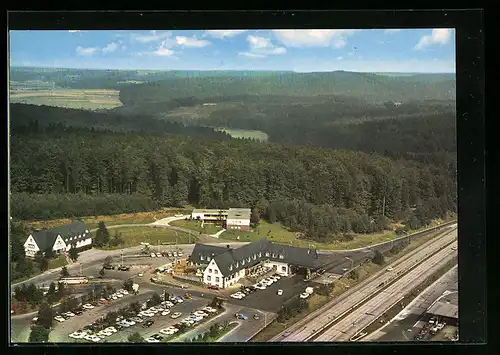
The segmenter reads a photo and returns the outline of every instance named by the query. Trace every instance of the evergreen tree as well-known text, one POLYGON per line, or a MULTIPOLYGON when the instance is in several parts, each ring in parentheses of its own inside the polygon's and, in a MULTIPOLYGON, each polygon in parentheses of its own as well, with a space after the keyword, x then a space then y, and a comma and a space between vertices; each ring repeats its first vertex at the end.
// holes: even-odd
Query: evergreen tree
POLYGON ((69 256, 73 261, 77 261, 79 254, 76 248, 76 246, 74 243, 69 251, 69 256))
POLYGON ((40 325, 36 325, 32 327, 29 337, 29 342, 32 343, 44 343, 48 342, 50 331, 50 330, 40 325))

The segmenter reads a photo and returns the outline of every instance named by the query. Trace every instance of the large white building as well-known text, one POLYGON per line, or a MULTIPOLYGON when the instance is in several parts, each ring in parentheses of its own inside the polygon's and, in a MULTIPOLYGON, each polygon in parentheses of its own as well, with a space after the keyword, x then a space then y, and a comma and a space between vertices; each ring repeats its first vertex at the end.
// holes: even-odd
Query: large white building
POLYGON ((38 251, 45 252, 50 248, 54 253, 68 252, 73 246, 79 250, 88 249, 92 247, 92 236, 86 225, 82 221, 77 221, 70 224, 50 229, 44 229, 30 233, 24 244, 25 252, 26 256, 33 258, 38 251))
POLYGON ((232 229, 248 231, 250 228, 250 223, 251 209, 247 208, 231 208, 227 210, 219 209, 194 209, 191 215, 191 218, 201 220, 206 223, 211 223, 220 222, 224 227, 228 229, 232 229))
POLYGON ((196 244, 189 258, 189 262, 198 267, 203 268, 203 284, 225 288, 233 285, 250 272, 254 268, 260 264, 273 267, 277 273, 287 276, 292 273, 294 267, 300 267, 312 270, 319 268, 322 262, 317 253, 313 250, 283 245, 270 242, 266 237, 236 249, 225 247, 201 244, 196 244))

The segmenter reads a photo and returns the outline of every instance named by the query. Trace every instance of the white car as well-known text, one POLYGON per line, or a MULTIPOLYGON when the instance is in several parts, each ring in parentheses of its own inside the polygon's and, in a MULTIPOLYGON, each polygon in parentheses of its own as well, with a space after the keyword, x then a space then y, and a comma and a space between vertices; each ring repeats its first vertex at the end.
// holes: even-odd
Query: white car
POLYGON ((145 341, 149 343, 159 343, 160 341, 154 338, 150 337, 151 338, 146 338, 145 341))
POLYGON ((75 315, 75 314, 71 312, 67 312, 63 315, 65 315, 69 317, 74 317, 75 315))
POLYGON ((123 297, 123 294, 119 293, 116 295, 116 297, 121 298, 123 297))
POLYGON ((210 313, 214 313, 218 311, 217 310, 208 306, 204 308, 201 310, 206 311, 210 313))
POLYGON ((94 307, 93 305, 86 303, 88 304, 84 304, 83 307, 83 308, 88 309, 93 309, 94 307))
POLYGON ((159 310, 155 308, 153 308, 155 309, 151 308, 147 311, 150 313, 151 313, 155 314, 159 312, 159 310))
POLYGON ((189 317, 196 322, 198 322, 202 320, 204 318, 201 316, 194 315, 194 316, 189 317))
POLYGON ((139 273, 138 276, 141 277, 143 276, 143 273, 139 273))
POLYGON ((265 290, 267 286, 262 284, 256 284, 258 285, 254 285, 254 287, 260 290, 265 290))
POLYGON ((162 316, 166 316, 166 315, 170 314, 170 310, 166 310, 161 313, 162 316))
POLYGON ((156 253, 156 257, 160 258, 161 256, 162 258, 162 254, 160 253, 156 253))
POLYGON ((208 314, 202 311, 196 311, 192 313, 194 314, 193 315, 197 316, 201 316, 203 317, 208 316, 208 314))
POLYGON ((111 326, 111 327, 106 328, 105 330, 110 332, 115 333, 118 331, 117 329, 111 326))
POLYGON ((281 296, 282 294, 283 296, 283 291, 284 290, 280 289, 277 291, 277 295, 281 296))
POLYGON ((110 297, 114 300, 117 300, 118 299, 117 295, 114 295, 110 297))
POLYGON ((136 322, 132 320, 126 320, 123 322, 127 322, 130 326, 132 326, 136 324, 136 322))
POLYGON ((168 252, 167 256, 168 254, 168 257, 172 257, 173 256, 172 252, 168 252))
POLYGON ((170 316, 170 317, 174 319, 178 318, 183 314, 180 312, 176 312, 174 313, 170 316))
POLYGON ((175 305, 173 303, 169 301, 165 301, 165 305, 168 307, 172 307, 175 305))
POLYGON ((143 311, 138 314, 145 317, 153 317, 155 314, 151 312, 143 311))
POLYGON ((76 339, 80 339, 84 338, 85 334, 81 332, 76 332, 69 334, 69 337, 76 339))
POLYGON ((56 316, 53 318, 59 322, 63 322, 66 320, 62 317, 60 316, 56 316))
POLYGON ((154 258, 155 256, 156 258, 156 254, 155 253, 151 253, 150 256, 154 258))
POLYGON ((385 270, 388 271, 393 271, 393 268, 391 267, 389 267, 385 270))
POLYGON ((121 294, 126 295, 130 294, 129 293, 127 290, 123 290, 122 292, 121 290, 121 294))
POLYGON ((305 299, 309 297, 310 294, 308 293, 301 293, 300 296, 301 299, 305 299))

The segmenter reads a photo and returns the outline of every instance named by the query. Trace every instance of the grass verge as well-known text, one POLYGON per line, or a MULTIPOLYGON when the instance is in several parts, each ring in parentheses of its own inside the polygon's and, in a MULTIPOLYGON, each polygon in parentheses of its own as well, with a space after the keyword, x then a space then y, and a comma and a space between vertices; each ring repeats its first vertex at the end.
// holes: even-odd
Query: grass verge
POLYGON ((153 246, 165 244, 180 244, 195 243, 197 238, 194 236, 178 231, 171 230, 166 228, 144 227, 121 227, 110 230, 111 239, 117 232, 125 242, 115 247, 107 247, 102 249, 107 250, 114 250, 140 245, 140 243, 149 243, 153 246))
POLYGON ((201 222, 196 220, 177 220, 172 222, 171 221, 170 225, 184 228, 210 235, 219 232, 222 228, 219 227, 213 224, 206 224, 208 223, 203 224, 203 228, 201 222))

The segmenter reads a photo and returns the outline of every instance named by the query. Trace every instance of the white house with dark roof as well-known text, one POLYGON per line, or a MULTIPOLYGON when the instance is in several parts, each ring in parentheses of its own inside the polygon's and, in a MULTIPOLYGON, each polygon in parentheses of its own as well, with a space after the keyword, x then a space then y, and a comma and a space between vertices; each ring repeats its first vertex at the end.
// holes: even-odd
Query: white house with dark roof
POLYGON ((73 246, 79 250, 88 249, 92 247, 92 236, 87 226, 82 221, 77 221, 70 224, 50 229, 44 229, 30 233, 24 244, 25 252, 26 256, 33 257, 39 251, 45 252, 49 247, 54 253, 68 252, 73 246))
POLYGON ((250 271, 259 264, 273 267, 277 273, 287 276, 293 272, 291 267, 300 267, 312 270, 318 269, 322 264, 322 260, 316 252, 312 250, 272 243, 266 237, 236 249, 228 247, 214 246, 202 244, 196 244, 188 260, 194 265, 203 268, 203 283, 224 288, 235 284, 250 271))

